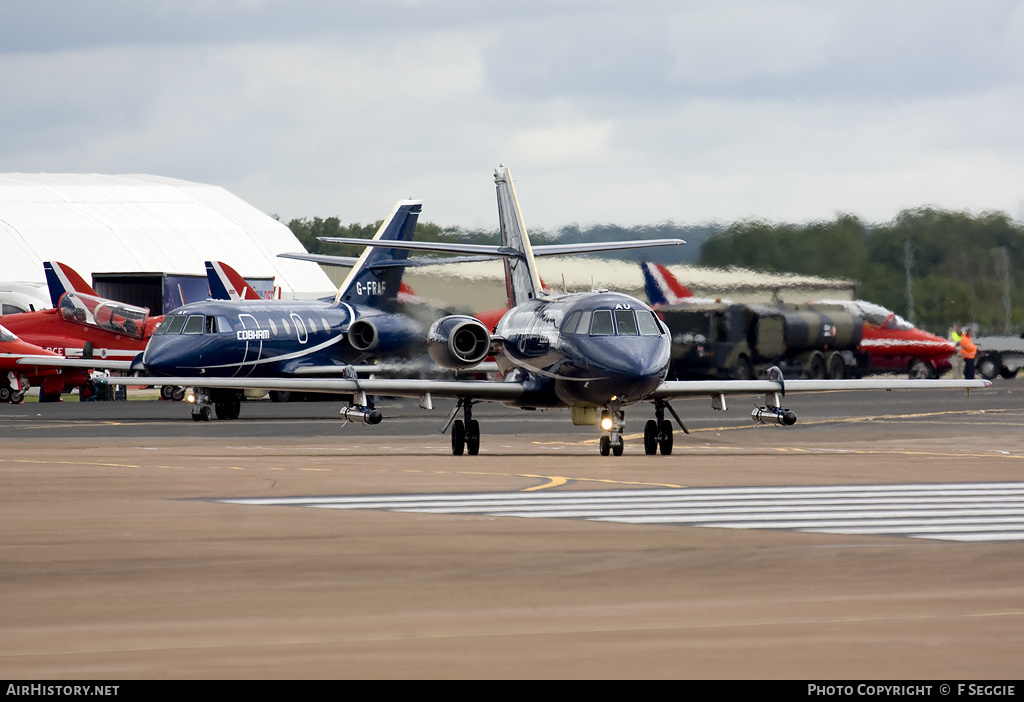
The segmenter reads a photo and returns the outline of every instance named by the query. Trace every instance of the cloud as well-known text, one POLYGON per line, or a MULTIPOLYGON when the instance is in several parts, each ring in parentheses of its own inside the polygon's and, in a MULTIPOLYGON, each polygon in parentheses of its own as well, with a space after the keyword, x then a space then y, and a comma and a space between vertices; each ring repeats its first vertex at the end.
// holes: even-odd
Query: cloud
POLYGON ((490 173, 503 160, 515 173, 529 226, 551 228, 574 221, 632 224, 761 216, 801 220, 847 210, 869 219, 888 219, 902 206, 1015 207, 1024 194, 1024 139, 1016 122, 1024 104, 1024 3, 997 0, 969 7, 958 2, 696 2, 521 2, 512 7, 459 0, 328 3, 268 0, 59 3, 45 0, 3 7, 8 38, 0 49, 1 155, 9 171, 148 173, 222 185, 266 211, 289 217, 339 215, 345 222, 378 220, 402 196, 425 199, 424 220, 445 224, 494 227, 496 216, 490 173))

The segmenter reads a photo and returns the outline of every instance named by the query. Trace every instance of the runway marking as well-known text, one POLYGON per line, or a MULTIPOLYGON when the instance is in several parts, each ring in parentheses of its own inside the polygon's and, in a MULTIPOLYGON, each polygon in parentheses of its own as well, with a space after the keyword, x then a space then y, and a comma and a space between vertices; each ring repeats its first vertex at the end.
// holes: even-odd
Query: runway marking
POLYGON ((438 514, 457 514, 499 517, 578 519, 620 523, 739 529, 765 529, 851 535, 876 535, 965 542, 1024 541, 1024 482, 820 486, 786 486, 576 491, 284 497, 224 498, 212 501, 234 504, 314 507, 328 509, 361 509, 438 514))

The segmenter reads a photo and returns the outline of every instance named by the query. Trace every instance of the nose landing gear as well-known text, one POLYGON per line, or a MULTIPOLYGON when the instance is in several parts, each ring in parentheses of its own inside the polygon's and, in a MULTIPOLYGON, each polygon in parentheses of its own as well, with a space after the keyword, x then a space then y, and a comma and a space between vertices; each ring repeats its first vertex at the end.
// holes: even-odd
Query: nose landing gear
POLYGON ((609 433, 601 437, 599 445, 600 455, 605 456, 612 454, 619 457, 623 454, 624 442, 622 435, 624 428, 624 412, 617 409, 607 409, 602 414, 601 427, 609 433))

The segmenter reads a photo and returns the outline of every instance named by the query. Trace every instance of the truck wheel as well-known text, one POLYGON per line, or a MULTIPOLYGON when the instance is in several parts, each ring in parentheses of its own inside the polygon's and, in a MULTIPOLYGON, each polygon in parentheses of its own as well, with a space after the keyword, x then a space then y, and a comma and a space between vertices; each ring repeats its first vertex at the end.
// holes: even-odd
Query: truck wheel
POLYGON ((976 370, 981 376, 987 380, 992 380, 998 375, 1001 368, 1001 363, 999 363, 998 358, 991 355, 985 355, 978 361, 976 370))
POLYGON ((845 362, 841 354, 837 352, 833 352, 830 356, 828 361, 827 378, 833 380, 845 379, 845 370, 846 372, 845 362))
POLYGON ((818 352, 813 352, 810 358, 805 372, 808 379, 820 380, 825 378, 826 374, 826 366, 822 355, 818 352))

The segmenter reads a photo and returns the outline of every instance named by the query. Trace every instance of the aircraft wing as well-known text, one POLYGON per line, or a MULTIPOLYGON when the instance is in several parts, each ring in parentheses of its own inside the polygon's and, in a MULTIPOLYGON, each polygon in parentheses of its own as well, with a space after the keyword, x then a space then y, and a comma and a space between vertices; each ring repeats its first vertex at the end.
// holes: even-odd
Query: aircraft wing
POLYGON ((120 360, 110 360, 99 358, 69 358, 39 355, 17 355, 17 363, 20 365, 40 367, 58 367, 81 368, 96 370, 108 370, 127 371, 131 370, 132 361, 120 360))
POLYGON ((724 395, 743 395, 769 393, 845 391, 932 389, 966 389, 990 387, 991 383, 986 380, 914 380, 894 379, 808 380, 753 380, 749 381, 733 380, 666 381, 652 393, 651 399, 664 399, 724 395))
POLYGON ((351 394, 362 391, 369 394, 405 397, 419 397, 428 393, 441 397, 471 397, 477 399, 499 401, 513 400, 522 396, 525 390, 520 383, 488 381, 462 380, 400 379, 361 379, 357 380, 326 378, 215 378, 138 376, 125 378, 111 378, 104 381, 117 385, 166 385, 234 389, 250 389, 343 394, 351 394))

